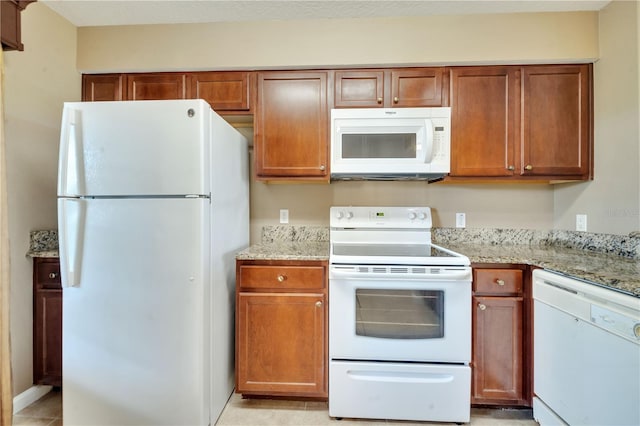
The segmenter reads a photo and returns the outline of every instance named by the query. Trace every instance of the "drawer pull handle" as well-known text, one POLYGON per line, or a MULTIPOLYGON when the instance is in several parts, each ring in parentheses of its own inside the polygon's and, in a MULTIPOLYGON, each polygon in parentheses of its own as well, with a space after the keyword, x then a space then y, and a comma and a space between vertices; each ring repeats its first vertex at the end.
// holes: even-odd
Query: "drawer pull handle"
POLYGON ((58 274, 57 274, 53 272, 51 272, 50 274, 49 272, 49 277, 50 279, 54 279, 56 278, 58 274))
POLYGON ((486 305, 485 305, 481 303, 479 303, 478 306, 479 309, 483 311, 486 310, 486 305))
POLYGON ((504 286, 505 285, 505 281, 501 279, 496 279, 496 284, 500 286, 504 286))
POLYGON ((315 304, 316 307, 322 307, 322 301, 317 301, 315 304))
POLYGON ((286 279, 287 278, 286 275, 282 275, 282 274, 277 276, 277 280, 280 282, 284 282, 286 279))

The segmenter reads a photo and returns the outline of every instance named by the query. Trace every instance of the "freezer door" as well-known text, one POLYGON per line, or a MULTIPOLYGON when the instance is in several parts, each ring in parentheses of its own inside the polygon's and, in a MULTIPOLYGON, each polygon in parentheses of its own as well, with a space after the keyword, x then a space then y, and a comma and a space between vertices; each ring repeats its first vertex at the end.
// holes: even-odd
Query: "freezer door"
POLYGON ((60 145, 58 196, 80 196, 209 194, 210 125, 212 111, 204 100, 174 100, 166 101, 86 102, 64 104, 60 145))
POLYGON ((59 199, 61 246, 60 256, 63 287, 63 406, 65 425, 209 425, 210 340, 209 199, 59 199))

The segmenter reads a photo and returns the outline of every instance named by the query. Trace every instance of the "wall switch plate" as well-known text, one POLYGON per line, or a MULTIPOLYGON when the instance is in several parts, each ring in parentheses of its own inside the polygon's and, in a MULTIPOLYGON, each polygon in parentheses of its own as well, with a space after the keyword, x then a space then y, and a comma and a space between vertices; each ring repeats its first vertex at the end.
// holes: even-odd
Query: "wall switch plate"
POLYGON ((576 231, 581 231, 586 232, 587 230, 587 215, 585 214, 577 214, 576 217, 576 231))
POLYGON ((280 209, 280 224, 285 224, 289 223, 289 210, 287 209, 280 209))
POLYGON ((466 226, 466 217, 465 213, 456 213, 456 228, 465 228, 466 226))

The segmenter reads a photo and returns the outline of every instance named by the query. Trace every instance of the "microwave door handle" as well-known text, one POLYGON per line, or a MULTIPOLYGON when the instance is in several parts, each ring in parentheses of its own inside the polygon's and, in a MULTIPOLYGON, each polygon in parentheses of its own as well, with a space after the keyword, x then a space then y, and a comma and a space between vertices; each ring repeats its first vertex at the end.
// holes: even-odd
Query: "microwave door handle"
POLYGON ((422 162, 425 164, 430 163, 432 159, 434 134, 433 124, 431 120, 427 119, 425 122, 425 140, 423 144, 422 152, 423 152, 422 158, 422 162))

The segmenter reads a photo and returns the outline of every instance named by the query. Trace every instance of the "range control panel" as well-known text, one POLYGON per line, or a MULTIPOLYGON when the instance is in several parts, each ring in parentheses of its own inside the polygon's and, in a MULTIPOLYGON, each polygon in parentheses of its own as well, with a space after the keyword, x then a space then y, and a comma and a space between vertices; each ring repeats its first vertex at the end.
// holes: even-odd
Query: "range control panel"
POLYGON ((349 206, 343 207, 335 206, 330 208, 330 227, 335 228, 407 228, 430 229, 432 226, 432 220, 431 209, 428 207, 359 207, 349 206))

